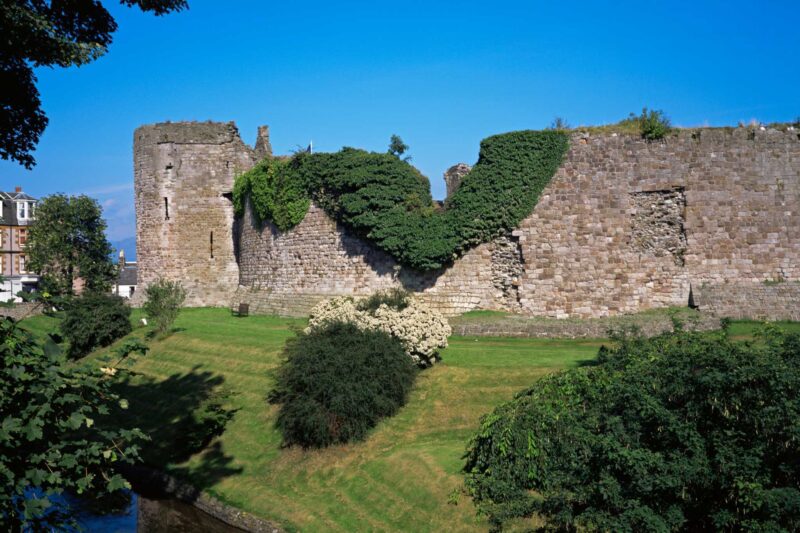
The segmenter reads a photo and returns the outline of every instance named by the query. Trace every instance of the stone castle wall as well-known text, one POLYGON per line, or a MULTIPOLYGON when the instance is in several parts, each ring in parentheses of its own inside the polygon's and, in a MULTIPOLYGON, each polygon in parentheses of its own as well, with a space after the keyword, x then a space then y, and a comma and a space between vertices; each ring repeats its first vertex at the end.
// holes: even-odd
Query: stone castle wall
POLYGON ((423 292, 428 303, 448 314, 462 313, 478 307, 499 308, 503 306, 501 293, 493 287, 491 279, 494 243, 484 244, 470 251, 449 269, 423 274, 402 269, 390 256, 348 233, 319 208, 312 205, 303 221, 290 231, 280 232, 270 223, 258 224, 248 206, 240 231, 240 286, 234 300, 249 303, 253 312, 303 315, 314 304, 333 295, 366 295, 379 289, 402 287, 415 292, 423 292))
MULTIPOLYGON (((765 287, 763 280, 800 280, 800 140, 796 132, 706 129, 681 132, 661 142, 647 143, 631 136, 573 134, 568 154, 531 215, 514 231, 471 250, 447 269, 423 274, 400 268, 392 258, 352 235, 313 205, 300 225, 286 232, 254 220, 249 208, 233 232, 222 234, 229 246, 217 262, 197 253, 212 226, 234 227, 230 202, 219 194, 229 192, 234 174, 253 165, 253 153, 241 143, 232 125, 217 125, 221 136, 185 134, 206 144, 165 142, 169 149, 151 141, 137 143, 137 215, 141 214, 139 194, 149 195, 141 205, 145 219, 138 223, 140 270, 149 281, 157 268, 189 285, 193 305, 222 305, 249 302, 253 312, 304 314, 317 301, 336 294, 366 294, 381 288, 400 286, 420 293, 429 303, 450 315, 473 309, 496 309, 556 318, 610 316, 666 306, 686 306, 702 285, 704 294, 745 294, 749 289, 765 287), (151 201, 171 191, 180 200, 188 227, 177 229, 178 220, 166 225, 149 206, 151 201), (191 171, 171 180, 160 170, 168 164, 164 151, 177 160, 189 159, 191 171), (205 217, 192 218, 194 190, 205 183, 201 196, 205 217)), ((773 291, 774 297, 760 293, 757 313, 772 301, 777 305, 799 306, 773 291)), ((724 298, 706 298, 707 310, 725 312, 724 298)), ((736 302, 747 315, 746 297, 736 302)))
POLYGON ((532 213, 520 226, 526 268, 520 287, 522 312, 540 316, 603 316, 673 305, 686 305, 692 288, 726 283, 755 284, 767 279, 800 279, 800 140, 794 131, 703 130, 682 132, 661 142, 648 143, 634 137, 574 135, 566 159, 532 213))

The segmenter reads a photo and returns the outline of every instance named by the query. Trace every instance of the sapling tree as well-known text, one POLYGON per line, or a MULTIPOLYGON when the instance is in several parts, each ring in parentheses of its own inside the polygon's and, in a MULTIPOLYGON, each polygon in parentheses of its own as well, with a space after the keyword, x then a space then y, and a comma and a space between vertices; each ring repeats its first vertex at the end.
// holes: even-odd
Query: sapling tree
POLYGON ((178 315, 181 307, 185 301, 186 293, 180 282, 160 279, 147 286, 145 290, 146 300, 143 306, 144 311, 154 327, 157 333, 163 333, 167 331, 174 322, 178 315))

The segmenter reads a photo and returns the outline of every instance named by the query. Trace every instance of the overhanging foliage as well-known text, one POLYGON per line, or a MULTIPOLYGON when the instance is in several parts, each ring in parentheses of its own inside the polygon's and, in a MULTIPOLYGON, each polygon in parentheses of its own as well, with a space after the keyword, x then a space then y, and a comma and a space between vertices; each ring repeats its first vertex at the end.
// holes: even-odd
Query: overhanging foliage
POLYGON ((568 134, 558 131, 531 131, 527 130, 493 136, 482 141, 478 162, 442 210, 432 202, 429 181, 411 165, 392 154, 372 153, 347 147, 338 153, 298 154, 289 160, 269 159, 237 178, 234 188, 234 204, 237 215, 242 217, 248 197, 258 219, 272 222, 281 230, 290 229, 301 221, 312 199, 332 217, 391 255, 400 263, 418 270, 437 269, 450 263, 468 248, 490 240, 501 232, 511 230, 532 212, 542 191, 555 173, 568 147, 568 134))

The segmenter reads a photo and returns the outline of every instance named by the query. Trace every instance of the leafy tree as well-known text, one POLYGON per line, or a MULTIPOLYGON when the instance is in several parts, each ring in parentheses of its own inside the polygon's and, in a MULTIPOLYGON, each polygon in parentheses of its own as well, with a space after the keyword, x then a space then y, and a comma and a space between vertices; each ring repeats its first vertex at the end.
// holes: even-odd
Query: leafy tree
MULTIPOLYGON (((37 67, 63 67, 78 66, 94 61, 106 53, 118 24, 100 2, 95 0, 61 1, 29 0, 3 0, 0 5, 0 85, 3 89, 0 93, 0 158, 17 162, 29 169, 36 165, 32 154, 48 121, 42 109, 33 69, 37 67)), ((137 6, 144 11, 160 15, 187 8, 187 0, 120 0, 125 6, 137 6)))
MULTIPOLYGON (((393 134, 390 139, 390 142, 388 152, 389 153, 398 157, 399 159, 409 149, 408 145, 404 143, 400 136, 393 134)), ((404 160, 408 161, 411 158, 405 158, 404 160)))
POLYGON ((130 321, 131 310, 121 297, 106 293, 87 292, 79 298, 72 299, 67 305, 65 316, 60 325, 60 330, 64 338, 69 341, 69 350, 68 355, 72 358, 79 358, 89 353, 96 348, 107 346, 131 332, 132 328, 130 321))
POLYGON ((77 277, 84 279, 86 290, 100 292, 109 290, 116 270, 110 259, 111 247, 105 236, 106 224, 102 217, 102 209, 96 200, 85 196, 70 196, 56 194, 43 198, 37 206, 35 222, 31 225, 26 250, 30 269, 40 275, 43 290, 55 295, 72 295, 73 283, 77 277))
POLYGON ((143 310, 152 323, 157 333, 165 333, 174 322, 185 300, 186 293, 180 282, 160 279, 147 286, 145 290, 146 300, 143 306, 143 310))
POLYGON ((544 379, 483 419, 479 433, 472 439, 467 452, 467 484, 479 508, 488 514, 495 528, 535 514, 547 520, 546 530, 571 531, 800 531, 800 336, 769 329, 754 343, 733 342, 723 333, 669 333, 652 339, 622 338, 614 349, 601 348, 597 366, 569 370, 544 379))
POLYGON ((128 483, 115 470, 115 465, 139 460, 139 444, 144 436, 138 429, 120 429, 112 426, 106 416, 112 407, 126 407, 127 403, 113 392, 110 377, 95 368, 68 364, 56 345, 50 340, 41 348, 29 333, 21 329, 10 319, 1 319, 0 324, 0 531, 45 530, 61 527, 69 522, 67 510, 47 497, 64 491, 99 496, 128 487, 128 483))

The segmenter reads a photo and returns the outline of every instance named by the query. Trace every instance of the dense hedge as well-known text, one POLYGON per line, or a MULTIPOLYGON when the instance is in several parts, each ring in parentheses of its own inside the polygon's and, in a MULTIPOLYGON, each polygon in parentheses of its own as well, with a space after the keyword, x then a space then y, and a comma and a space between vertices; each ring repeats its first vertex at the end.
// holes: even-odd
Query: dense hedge
POLYGON ((132 331, 130 320, 131 309, 121 297, 105 293, 90 292, 72 300, 67 306, 64 318, 60 325, 61 333, 69 343, 68 355, 72 358, 79 358, 89 353, 96 348, 107 346, 132 331))
POLYGON ((270 402, 281 404, 276 425, 282 434, 285 445, 299 445, 303 447, 324 447, 333 444, 362 440, 381 418, 392 416, 406 401, 417 373, 417 368, 404 351, 399 341, 384 332, 359 329, 353 324, 334 323, 324 329, 307 333, 300 332, 297 337, 288 341, 284 350, 285 360, 277 371, 275 388, 268 395, 270 402))
POLYGON ((479 508, 488 514, 495 527, 536 514, 545 519, 548 529, 570 531, 800 531, 800 336, 782 334, 771 330, 757 344, 733 343, 724 334, 674 333, 648 340, 625 339, 617 349, 601 350, 598 366, 567 371, 544 379, 483 419, 480 431, 469 444, 466 466, 467 484, 479 508))
POLYGON ((482 142, 478 162, 442 211, 432 202, 429 181, 408 163, 391 154, 372 153, 351 148, 335 153, 299 154, 288 160, 267 160, 238 178, 234 187, 235 212, 241 217, 248 195, 258 219, 271 221, 284 231, 302 220, 311 198, 331 216, 394 257, 400 263, 419 270, 437 269, 449 263, 469 247, 490 240, 502 231, 512 229, 533 210, 543 189, 555 173, 568 147, 568 135, 558 131, 520 131, 489 137, 482 142))

